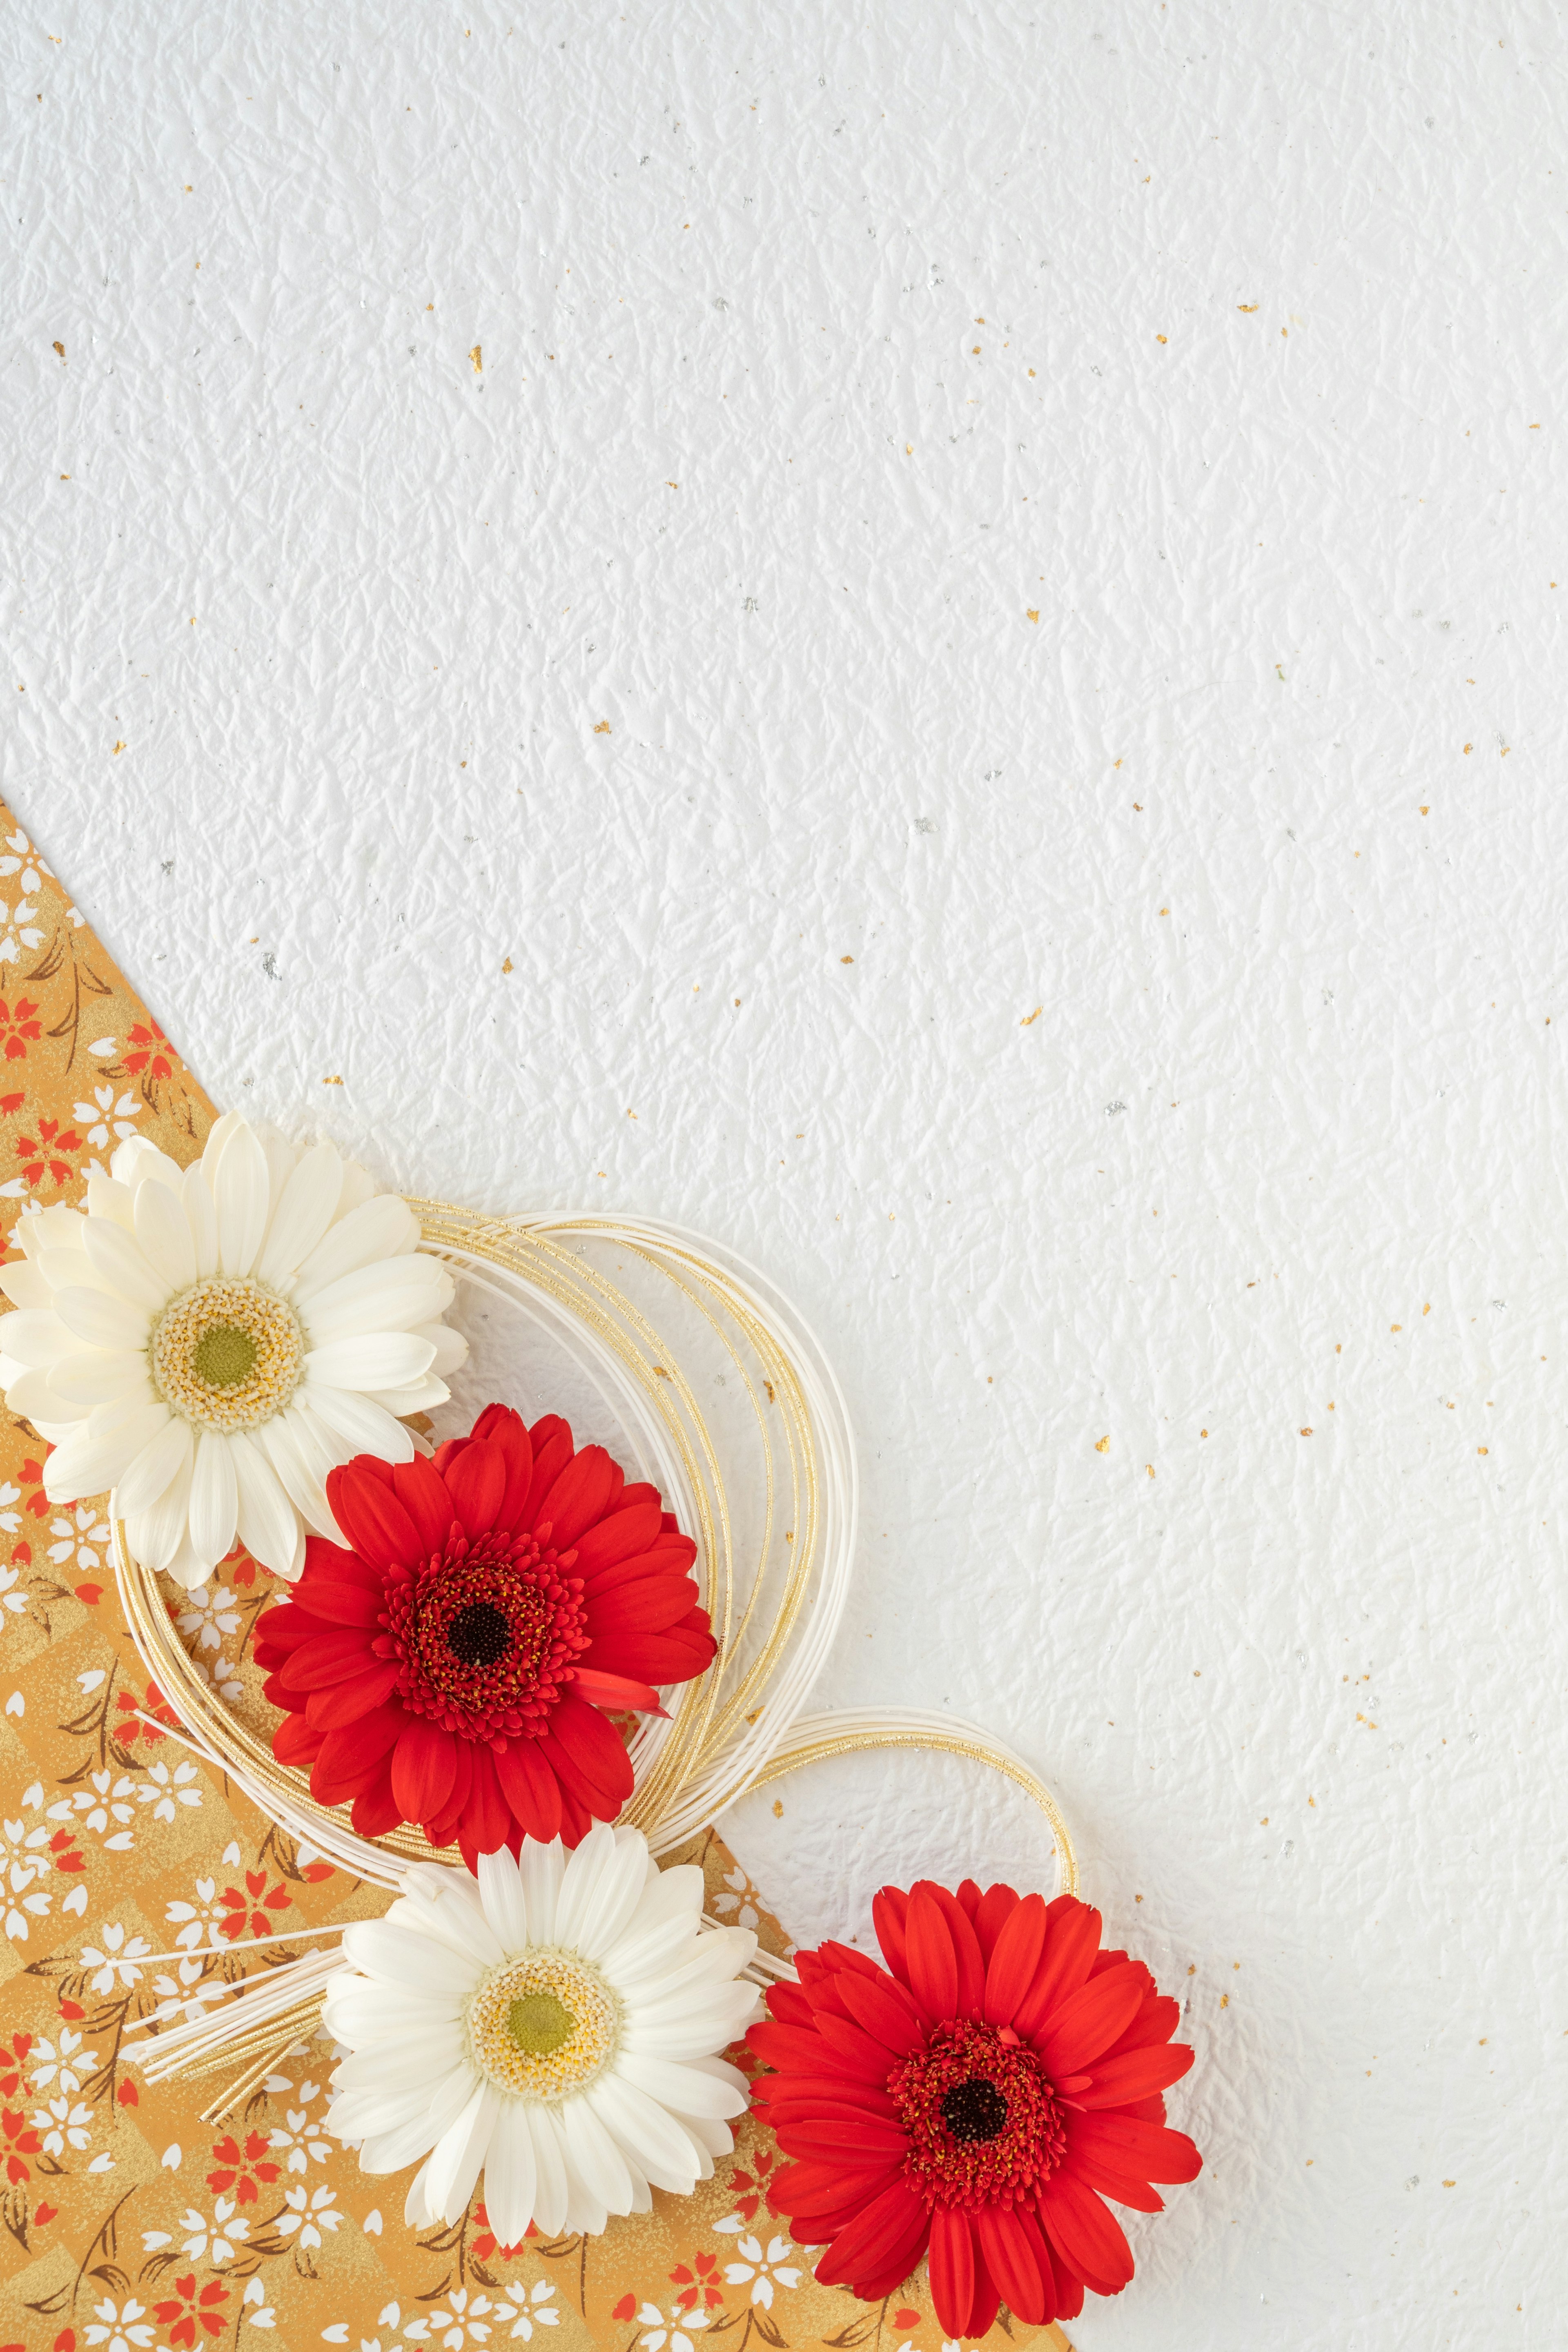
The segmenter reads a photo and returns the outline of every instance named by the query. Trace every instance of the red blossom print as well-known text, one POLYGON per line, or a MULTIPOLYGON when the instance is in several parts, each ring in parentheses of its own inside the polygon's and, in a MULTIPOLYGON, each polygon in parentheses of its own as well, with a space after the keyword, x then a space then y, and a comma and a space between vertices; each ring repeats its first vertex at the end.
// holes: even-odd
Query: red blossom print
POLYGON ((245 1873, 246 1893, 229 1885, 220 1893, 218 1900, 231 1915, 221 1923, 218 1932, 232 1942, 244 1933, 248 1910, 252 1935, 258 1937, 272 1934, 274 1923, 266 1914, 291 1907, 291 1899, 280 1880, 268 1892, 266 1871, 245 1873))
POLYGON ((668 2275, 682 2290, 676 2299, 676 2309, 685 2312, 694 2311, 700 2303, 709 2311, 723 2303, 722 2290, 717 2285, 718 2265, 717 2256, 700 2252, 695 2257, 696 2275, 686 2264, 679 2264, 668 2275))
POLYGON ((176 2297, 153 2305, 154 2316, 168 2332, 170 2342, 186 2352, 198 2342, 198 2327, 212 2338, 223 2334, 227 2321, 217 2307, 229 2299, 228 2290, 215 2277, 197 2292, 195 2272, 173 2281, 176 2297))
POLYGON ((322 1803, 351 1802, 358 1833, 378 1837, 404 1821, 421 1822, 433 1845, 458 1843, 471 1868, 479 1853, 519 1848, 524 1835, 577 1845, 594 1820, 614 1821, 632 1789, 632 1768, 613 1713, 660 1711, 657 1685, 691 1681, 712 1662, 717 1646, 689 1570, 697 1552, 651 1485, 630 1484, 602 1445, 576 1448, 567 1423, 547 1414, 530 1430, 510 1408, 488 1405, 469 1434, 397 1466, 364 1454, 328 1475, 327 1495, 349 1549, 312 1536, 294 1599, 266 1612, 254 1655, 268 1675, 264 1696, 289 1714, 273 1737, 279 1761, 311 1768, 311 1793, 322 1803))
POLYGON ((60 1828, 49 1841, 49 1849, 56 1870, 69 1873, 78 1872, 85 1868, 85 1858, 75 1846, 73 1833, 69 1828, 60 1828))
POLYGON ((153 1079, 167 1079, 173 1075, 177 1055, 157 1023, 149 1016, 146 1021, 134 1024, 128 1033, 128 1042, 133 1049, 125 1055, 123 1066, 128 1072, 138 1074, 144 1072, 153 1079))
POLYGON ((117 2094, 117 2100, 121 2106, 134 2107, 139 2105, 139 2091, 135 2081, 127 2075, 120 2084, 117 2094))
POLYGON ((767 2186, 766 2176, 774 2160, 773 2151, 763 2149, 752 2158, 753 2173, 736 2168, 731 2177, 731 2189, 741 2192, 736 2198, 737 2209, 747 2221, 754 2217, 767 2186))
POLYGON ((256 2202, 259 2195, 258 2183, 270 2184, 278 2179, 280 2168, 277 2163, 264 2160, 270 2144, 269 2135, 250 2131, 242 2149, 232 2134, 214 2144, 213 2152, 220 2167, 206 2176, 207 2185, 219 2194, 233 2191, 239 2203, 256 2202))
MULTIPOLYGON (((122 1690, 116 1696, 116 1710, 121 1717, 135 1718, 139 1713, 157 1717, 160 1723, 177 1728, 178 1718, 155 1684, 150 1682, 141 1700, 122 1690)), ((114 1726, 114 1737, 123 1745, 130 1746, 142 1737, 151 1745, 161 1742, 166 1734, 152 1723, 132 1719, 117 1721, 114 1726)))
POLYGON ((906 2307, 895 2312, 893 2323, 896 2330, 902 2332, 912 2329, 920 2325, 921 2316, 918 2312, 906 2307))
POLYGON ((46 2225, 56 2217, 58 2209, 44 2201, 34 2210, 33 2220, 35 2224, 41 2227, 46 2225))
POLYGON ((41 1034, 37 1003, 18 997, 14 1011, 0 1000, 0 1039, 4 1039, 4 1057, 12 1061, 26 1058, 27 1041, 37 1042, 41 1034))
POLYGON ((16 2095, 34 2037, 29 2033, 16 2032, 12 2035, 9 2048, 0 2052, 0 2097, 9 2097, 16 2095))
MULTIPOLYGON (((51 1507, 42 1488, 44 1471, 42 1463, 35 1458, 30 1457, 24 1461, 15 1475, 22 1486, 37 1486, 39 1490, 27 1497, 25 1507, 32 1515, 41 1517, 47 1515, 51 1507)), ((46 1449, 46 1459, 49 1449, 46 1449)))
POLYGON ((0 1096, 0 1115, 8 1116, 14 1115, 21 1107, 26 1098, 25 1093, 20 1091, 0 1096))
MULTIPOLYGON (((62 1130, 58 1119, 41 1118, 37 1122, 37 1133, 18 1138, 16 1150, 23 1163, 22 1173, 32 1189, 37 1189, 47 1171, 57 1186, 66 1184, 73 1172, 68 1160, 60 1155, 80 1152, 84 1147, 74 1128, 62 1130)), ((5 1050, 11 1052, 10 1042, 5 1050)))
POLYGON ((41 2150, 37 2133, 27 2126, 25 2113, 5 2108, 0 2115, 0 2128, 4 2133, 6 2179, 13 2186, 30 2178, 29 2168, 22 2159, 24 2154, 37 2155, 41 2150))
POLYGON ((1030 2327, 1078 2315, 1086 2292, 1118 2294, 1133 2274, 1131 2249, 1106 2199, 1151 2213, 1163 2209, 1153 2184, 1192 2180, 1202 2164, 1192 2139, 1165 2126, 1163 2092, 1189 2071, 1193 2051, 1171 2041, 1181 2013, 1140 1962, 1100 1948, 1101 1915, 1072 1895, 1045 1899, 966 1880, 954 1894, 929 1881, 878 1894, 873 1916, 887 1968, 837 1942, 795 1956, 799 1982, 769 1990, 771 2021, 752 2029, 751 2040, 770 2069, 753 2086, 789 2163, 775 2175, 768 2200, 800 2245, 824 2247, 815 2275, 869 2301, 889 2296, 926 2253, 935 2316, 946 2338, 984 2336, 1003 2302, 1030 2327))

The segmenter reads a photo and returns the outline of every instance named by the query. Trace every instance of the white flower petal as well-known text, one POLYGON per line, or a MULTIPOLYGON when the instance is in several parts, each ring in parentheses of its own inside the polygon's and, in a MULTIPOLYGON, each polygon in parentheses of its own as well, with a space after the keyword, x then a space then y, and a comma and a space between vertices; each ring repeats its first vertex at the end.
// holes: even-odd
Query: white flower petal
POLYGON ((478 1958, 467 1960, 444 1942, 383 1920, 352 1922, 342 1934, 344 1955, 363 1972, 435 1996, 472 1991, 485 1965, 478 1958))
POLYGON ((169 1288, 133 1237, 116 1223, 91 1216, 82 1235, 85 1253, 100 1282, 149 1314, 161 1309, 167 1300, 169 1288))
POLYGON ((79 1426, 52 1450, 45 1467, 44 1489, 51 1501, 67 1502, 99 1494, 112 1486, 168 1417, 166 1406, 137 1407, 119 1427, 102 1435, 92 1435, 87 1426, 79 1426))
POLYGON ((529 1941, 527 1909, 519 1864, 505 1847, 493 1853, 478 1856, 478 1883, 486 1917, 504 1952, 509 1954, 524 1950, 529 1941))
POLYGON ((133 1135, 117 1147, 110 1163, 111 1178, 124 1184, 133 1193, 146 1181, 154 1180, 177 1190, 182 1172, 178 1165, 145 1138, 133 1135))
POLYGON ((432 2087, 466 2061, 466 2041, 458 2025, 454 2021, 437 2032, 405 2041, 396 2051, 395 2064, 389 2067, 386 2047, 375 2043, 339 2062, 333 2072, 333 2088, 341 2095, 371 2092, 383 2098, 395 2095, 388 2088, 395 2074, 402 2088, 424 2091, 426 2110, 432 2087))
POLYGON ((258 1278, 280 1287, 314 1249, 327 1231, 337 1210, 342 1184, 342 1161, 331 1142, 321 1142, 305 1152, 289 1176, 272 1216, 256 1270, 258 1278))
POLYGON ((610 1850, 602 1859, 595 1879, 577 1907, 574 1917, 571 1939, 584 1957, 600 1961, 619 1939, 636 1912, 644 1883, 646 1853, 640 1840, 616 1843, 612 1830, 610 1850))
POLYGON ((503 2246, 521 2242, 533 2217, 537 2180, 534 2145, 525 2106, 521 2100, 508 2100, 500 2106, 485 2160, 485 2204, 491 2228, 503 2246))
POLYGON ((370 1332, 402 1331, 440 1317, 455 1294, 455 1283, 447 1269, 432 1257, 415 1255, 364 1265, 317 1291, 300 1311, 313 1347, 370 1332))
POLYGON ((335 1223, 301 1265, 292 1297, 297 1306, 303 1307, 318 1293, 345 1275, 374 1261, 397 1256, 418 1240, 419 1227, 412 1211, 395 1194, 384 1194, 362 1202, 335 1223))
POLYGON ((307 1524, 317 1532, 341 1543, 342 1536, 325 1493, 325 1478, 340 1461, 350 1457, 345 1450, 331 1451, 321 1427, 296 1404, 260 1426, 257 1433, 291 1501, 307 1524))
POLYGON ((564 2136, 555 2108, 531 2105, 524 2109, 533 2144, 536 2183, 534 2218, 541 2231, 547 2236, 556 2236, 565 2228, 569 2193, 564 2136))
MULTIPOLYGON (((186 1532, 189 1498, 195 1459, 195 1448, 187 1424, 174 1421, 170 1427, 183 1431, 184 1442, 181 1459, 174 1474, 153 1504, 133 1517, 127 1513, 127 1538, 133 1554, 143 1566, 155 1571, 165 1567, 176 1553, 186 1532)), ((142 1456, 127 1474, 126 1483, 137 1474, 142 1456)))
POLYGON ((459 2116, 443 2134, 432 2152, 426 2191, 427 2204, 438 2217, 452 2222, 465 2210, 480 2170, 500 2109, 500 2095, 489 2084, 483 2084, 474 2092, 459 2116))
POLYGON ((197 1278, 195 1245, 176 1179, 174 1185, 155 1178, 140 1181, 133 1195, 133 1210, 136 1237, 144 1256, 163 1277, 171 1295, 191 1287, 197 1278))
POLYGON ((623 2215, 631 2209, 634 2193, 633 2175, 626 2158, 583 2096, 564 2100, 558 2108, 571 2168, 606 2211, 623 2215))
POLYGON ((352 1391, 394 1387, 423 1377, 435 1353, 429 1343, 405 1332, 384 1328, 309 1348, 303 1361, 307 1386, 352 1391))
POLYGON ((79 1340, 89 1346, 110 1349, 146 1349, 150 1329, 148 1311, 125 1299, 100 1289, 71 1286, 56 1292, 56 1312, 79 1340))
POLYGON ((204 1162, 195 1162, 184 1171, 179 1194, 191 1235, 198 1278, 207 1278, 217 1273, 218 1247, 216 1213, 204 1162))
MULTIPOLYGON (((171 1417, 132 1460, 117 1483, 115 1499, 116 1514, 128 1518, 153 1514, 173 1486, 189 1479, 194 1448, 191 1430, 184 1421, 171 1417)), ((178 1536, 178 1528, 164 1531, 159 1549, 165 1555, 172 1551, 178 1536)), ((143 1564, 156 1569, 163 1559, 150 1559, 142 1553, 143 1564)))
POLYGON ((48 1368, 80 1352, 81 1342, 55 1312, 46 1308, 16 1311, 0 1316, 0 1350, 27 1366, 48 1368))
POLYGON ((89 1217, 107 1218, 121 1225, 128 1233, 133 1230, 132 1197, 129 1185, 111 1178, 91 1173, 88 1181, 86 1205, 89 1217))
POLYGON ((238 1537, 255 1559, 277 1575, 288 1577, 294 1569, 300 1532, 299 1516, 264 1450, 258 1446, 251 1435, 237 1433, 227 1439, 237 1475, 237 1527, 238 1537))
POLYGON ((262 1148, 268 1169, 268 1227, 269 1227, 300 1157, 300 1150, 272 1128, 264 1126, 254 1130, 262 1148))
POLYGON ((416 1336, 429 1339, 436 1350, 429 1375, 444 1380, 466 1362, 468 1355, 468 1342, 461 1334, 442 1322, 428 1322, 415 1326, 416 1336))
POLYGON ((145 1350, 82 1349, 79 1347, 76 1353, 50 1368, 50 1381, 56 1393, 84 1412, 99 1404, 130 1397, 147 1387, 148 1360, 145 1350))
POLYGON ((680 2064, 651 2054, 626 2052, 617 2060, 617 2070, 649 2095, 680 2115, 728 2119, 744 2112, 747 2102, 745 2089, 736 2090, 689 2065, 680 2064))
POLYGON ((333 2037, 357 2050, 374 2044, 384 2048, 391 2062, 399 2042, 443 2034, 460 2021, 463 1993, 456 1985, 441 1995, 420 1995, 402 1987, 393 1990, 383 1979, 373 1985, 366 1978, 343 1970, 331 1982, 322 2014, 333 2037))
POLYGON ((616 2142, 646 2174, 653 2185, 680 2195, 689 2194, 703 2173, 704 2154, 675 2116, 632 2084, 611 2074, 584 2095, 593 2112, 616 2142))
MULTIPOLYGON (((8 1371, 5 1388, 5 1402, 12 1411, 26 1417, 43 1436, 54 1442, 54 1424, 71 1424, 82 1418, 78 1409, 53 1389, 48 1372, 35 1368, 18 1371, 8 1371)), ((14 1365, 16 1360, 7 1360, 8 1365, 14 1365)))
MULTIPOLYGON (((308 1379, 297 1402, 346 1442, 349 1451, 344 1459, 358 1452, 368 1452, 395 1464, 412 1460, 415 1450, 411 1434, 396 1421, 364 1396, 349 1390, 329 1386, 308 1379)), ((357 1341, 344 1344, 359 1347, 357 1341)))
POLYGON ((209 1174, 216 1216, 220 1270, 230 1277, 248 1276, 257 1258, 266 1230, 271 1197, 266 1151, 257 1133, 241 1120, 228 1136, 209 1174))
POLYGON ((236 1467, 226 1439, 221 1433, 205 1429, 198 1438, 191 1491, 189 1526, 191 1546, 197 1559, 210 1568, 226 1556, 234 1545, 237 1524, 238 1493, 236 1467))
POLYGON ((215 1181, 217 1163, 229 1139, 244 1122, 243 1113, 232 1109, 220 1115, 208 1133, 200 1162, 210 1189, 215 1181))
POLYGON ((37 1268, 29 1260, 0 1266, 0 1290, 18 1307, 33 1308, 48 1307, 52 1300, 52 1289, 37 1268))
POLYGON ((359 1392, 394 1417, 399 1419, 418 1412, 431 1412, 449 1400, 450 1391, 445 1381, 429 1374, 420 1381, 402 1387, 359 1392))
POLYGON ((564 1851, 560 1838, 543 1843, 524 1837, 518 1860, 528 1916, 529 1941, 535 1944, 552 1945, 556 1942, 557 1901, 564 1867, 564 1851))

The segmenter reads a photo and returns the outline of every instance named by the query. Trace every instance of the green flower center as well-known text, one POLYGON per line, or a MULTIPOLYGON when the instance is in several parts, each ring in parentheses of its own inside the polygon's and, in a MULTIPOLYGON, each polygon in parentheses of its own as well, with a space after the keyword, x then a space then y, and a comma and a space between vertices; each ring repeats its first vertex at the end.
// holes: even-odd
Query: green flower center
POLYGON ((512 2001, 508 2011, 507 2030, 514 2044, 528 2056, 545 2056, 563 2047, 575 2032, 578 2021, 552 1991, 545 1990, 526 1994, 512 2001))
POLYGON ((237 1385, 248 1378, 257 1362, 258 1351, 255 1339, 237 1325, 221 1323, 211 1326, 199 1339, 191 1358, 193 1371, 209 1387, 223 1389, 237 1385))

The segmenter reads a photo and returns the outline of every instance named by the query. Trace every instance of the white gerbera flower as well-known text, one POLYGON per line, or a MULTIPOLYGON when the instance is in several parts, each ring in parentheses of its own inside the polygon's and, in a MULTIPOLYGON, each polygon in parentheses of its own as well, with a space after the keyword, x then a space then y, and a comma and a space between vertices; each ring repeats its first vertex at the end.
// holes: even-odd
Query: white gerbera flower
POLYGON ((416 2228, 459 2217, 483 2166, 489 2224, 502 2244, 520 2242, 533 2221, 543 2233, 603 2231, 610 2215, 650 2210, 652 2186, 687 2196, 733 2146, 727 2122, 747 2107, 747 2078, 718 2055, 755 2017, 755 1989, 736 1978, 756 1948, 749 1931, 701 1928, 702 1872, 689 1864, 660 1872, 638 1831, 597 1823, 573 1853, 525 1839, 518 1861, 504 1850, 479 1857, 478 1880, 429 1865, 382 1920, 350 1925, 342 1941, 353 1969, 333 1979, 325 2005, 326 2030, 353 2053, 336 2067, 330 2128, 358 2143, 364 2171, 393 2173, 429 2152, 409 2191, 405 2218, 416 2228))
POLYGON ((184 1170, 139 1136, 114 1151, 110 1177, 90 1177, 85 1213, 58 1205, 16 1223, 26 1263, 0 1269, 0 1286, 17 1310, 0 1317, 0 1383, 7 1402, 52 1444, 43 1482, 50 1500, 64 1503, 114 1488, 114 1508, 142 1564, 197 1588, 239 1538, 264 1566, 289 1579, 300 1575, 308 1529, 342 1540, 324 1493, 327 1474, 359 1453, 407 1462, 415 1449, 398 1417, 447 1401, 444 1375, 465 1360, 466 1342, 439 1320, 453 1295, 452 1276, 433 1257, 415 1255, 419 1223, 396 1195, 377 1194, 367 1172, 325 1142, 301 1151, 229 1112, 214 1126, 200 1160, 184 1170))

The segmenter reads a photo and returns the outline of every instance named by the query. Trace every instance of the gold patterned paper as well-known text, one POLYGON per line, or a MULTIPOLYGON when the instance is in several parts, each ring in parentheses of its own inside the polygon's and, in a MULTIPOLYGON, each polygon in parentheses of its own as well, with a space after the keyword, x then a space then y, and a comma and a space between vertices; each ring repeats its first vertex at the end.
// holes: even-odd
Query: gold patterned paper
MULTIPOLYGON (((0 2016, 1 2352, 89 2352, 118 2338, 143 2352, 241 2345, 252 2352, 300 2352, 325 2342, 364 2352, 459 2352, 521 2343, 556 2352, 600 2344, 622 2352, 697 2352, 703 2337, 779 2352, 941 2352, 922 2272, 879 2306, 816 2285, 810 2260, 766 2210, 772 2137, 746 2120, 734 2154, 690 2200, 655 2193, 653 2211, 613 2223, 603 2236, 497 2245, 479 2195, 459 2224, 415 2234, 401 2221, 406 2178, 370 2179, 323 2128, 331 2050, 321 2040, 294 2052, 217 2127, 201 2123, 214 2083, 150 2088, 126 2062, 127 2029, 154 2011, 192 2014, 204 1989, 293 1955, 289 1929, 380 1913, 387 1898, 286 1837, 163 1727, 174 1720, 132 1649, 116 1607, 105 1501, 50 1507, 41 1489, 43 1446, 24 1422, 0 1411, 0 1891, 5 1999, 0 2016)), ((7 1234, 26 1202, 76 1202, 121 1139, 142 1133, 182 1163, 200 1151, 215 1108, 0 804, 0 1224, 7 1234)), ((200 1593, 175 1600, 185 1646, 219 1694, 239 1706, 255 1681, 246 1651, 272 1580, 238 1549, 200 1593)), ((784 1952, 788 1941, 721 1840, 710 1831, 687 1852, 705 1867, 710 1911, 784 1952)), ((1009 2330, 1004 2320, 985 2341, 1068 2348, 1059 2328, 1009 2330)))

